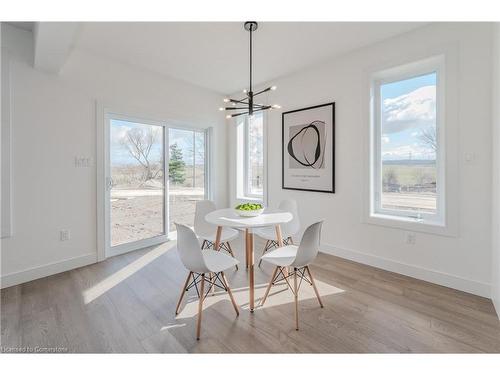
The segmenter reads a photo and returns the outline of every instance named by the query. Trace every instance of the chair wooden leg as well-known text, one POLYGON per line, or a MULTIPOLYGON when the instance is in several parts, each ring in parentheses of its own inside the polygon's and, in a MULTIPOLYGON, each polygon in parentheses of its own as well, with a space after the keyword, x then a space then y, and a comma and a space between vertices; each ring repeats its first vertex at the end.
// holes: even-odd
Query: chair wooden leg
POLYGON ((178 315, 180 306, 182 302, 184 296, 189 282, 192 275, 192 272, 189 272, 188 276, 182 290, 178 303, 176 307, 175 315, 178 315))
MULTIPOLYGON (((268 249, 268 245, 270 241, 268 240, 267 240, 263 251, 262 254, 263 255, 265 254, 268 249)), ((262 255, 261 258, 259 261, 258 267, 259 266, 260 268, 262 261, 262 255)))
MULTIPOLYGON (((231 246, 229 242, 226 242, 230 255, 234 258, 235 258, 235 256, 231 246)), ((235 265, 236 270, 238 270, 238 265, 235 265)))
POLYGON ((222 227, 220 226, 217 227, 215 242, 214 243, 214 249, 215 251, 219 251, 220 249, 221 239, 222 231, 222 227))
POLYGON ((311 282, 316 295, 319 302, 321 308, 323 308, 324 307, 318 291, 313 277, 311 272, 309 268, 309 266, 307 266, 305 267, 307 271, 311 282))
POLYGON ((198 341, 200 338, 201 327, 202 313, 204 297, 204 296, 205 274, 201 274, 200 299, 199 297, 198 314, 197 326, 196 337, 198 341))
POLYGON ((294 289, 295 309, 295 314, 296 330, 299 330, 298 309, 298 295, 297 276, 297 268, 294 268, 294 289))
POLYGON ((224 272, 221 272, 222 279, 224 283, 234 308, 237 316, 239 316, 239 310, 234 298, 231 290, 228 283, 225 275, 224 272))
POLYGON ((263 306, 267 298, 271 288, 274 280, 278 271, 279 267, 276 267, 273 273, 268 286, 266 290, 265 294, 262 300, 260 305, 263 306))

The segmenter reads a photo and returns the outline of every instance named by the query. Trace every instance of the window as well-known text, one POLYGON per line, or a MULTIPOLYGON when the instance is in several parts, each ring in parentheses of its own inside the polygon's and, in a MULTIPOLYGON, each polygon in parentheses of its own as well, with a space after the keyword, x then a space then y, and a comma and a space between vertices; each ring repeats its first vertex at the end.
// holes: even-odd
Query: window
POLYGON ((442 70, 439 58, 434 58, 425 61, 385 71, 375 75, 372 85, 372 163, 371 216, 382 216, 428 224, 444 225, 444 166, 441 159, 444 154, 442 110, 442 70))
POLYGON ((264 139, 263 116, 261 112, 250 117, 246 118, 244 125, 244 187, 244 193, 245 197, 250 197, 263 199, 264 173, 264 139))
POLYGON ((137 120, 117 115, 110 115, 109 122, 109 181, 108 185, 109 195, 110 247, 116 247, 165 235, 165 189, 164 126, 160 123, 137 120))
POLYGON ((208 195, 207 175, 208 173, 208 156, 207 152, 208 134, 207 130, 183 128, 169 127, 168 134, 169 162, 168 161, 169 179, 168 193, 169 205, 169 231, 172 232, 176 231, 175 223, 190 225, 194 222, 194 218, 196 203, 201 200, 207 199, 208 195))

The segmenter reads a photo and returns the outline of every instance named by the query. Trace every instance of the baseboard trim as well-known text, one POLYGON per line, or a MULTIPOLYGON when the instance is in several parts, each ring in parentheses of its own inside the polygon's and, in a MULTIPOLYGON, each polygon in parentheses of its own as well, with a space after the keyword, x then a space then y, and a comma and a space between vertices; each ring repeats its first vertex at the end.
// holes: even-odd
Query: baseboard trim
POLYGON ((491 289, 489 284, 473 280, 463 278, 449 274, 412 265, 373 255, 353 250, 341 248, 326 244, 321 244, 321 252, 350 260, 392 272, 396 273, 444 286, 487 298, 491 298, 491 289))
POLYGON ((97 261, 97 252, 86 254, 77 257, 71 258, 56 262, 51 263, 4 275, 1 276, 1 283, 0 288, 5 288, 41 278, 49 276, 94 263, 97 261))
POLYGON ((499 319, 500 321, 500 300, 494 297, 492 297, 492 301, 496 312, 499 319))

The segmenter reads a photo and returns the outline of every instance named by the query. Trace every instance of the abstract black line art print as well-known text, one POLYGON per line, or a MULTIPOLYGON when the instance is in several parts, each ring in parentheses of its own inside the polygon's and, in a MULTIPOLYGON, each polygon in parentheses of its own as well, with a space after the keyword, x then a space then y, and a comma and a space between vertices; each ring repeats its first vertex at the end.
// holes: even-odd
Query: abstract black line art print
POLYGON ((334 193, 334 137, 335 125, 334 120, 335 102, 282 113, 282 189, 287 189, 334 193))

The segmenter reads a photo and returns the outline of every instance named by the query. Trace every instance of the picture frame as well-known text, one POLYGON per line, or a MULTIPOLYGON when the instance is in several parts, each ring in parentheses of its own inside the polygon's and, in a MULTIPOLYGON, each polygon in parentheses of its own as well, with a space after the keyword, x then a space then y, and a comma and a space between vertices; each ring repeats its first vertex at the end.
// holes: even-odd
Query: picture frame
POLYGON ((322 104, 293 110, 282 113, 282 189, 308 191, 326 193, 335 193, 335 102, 322 104))

